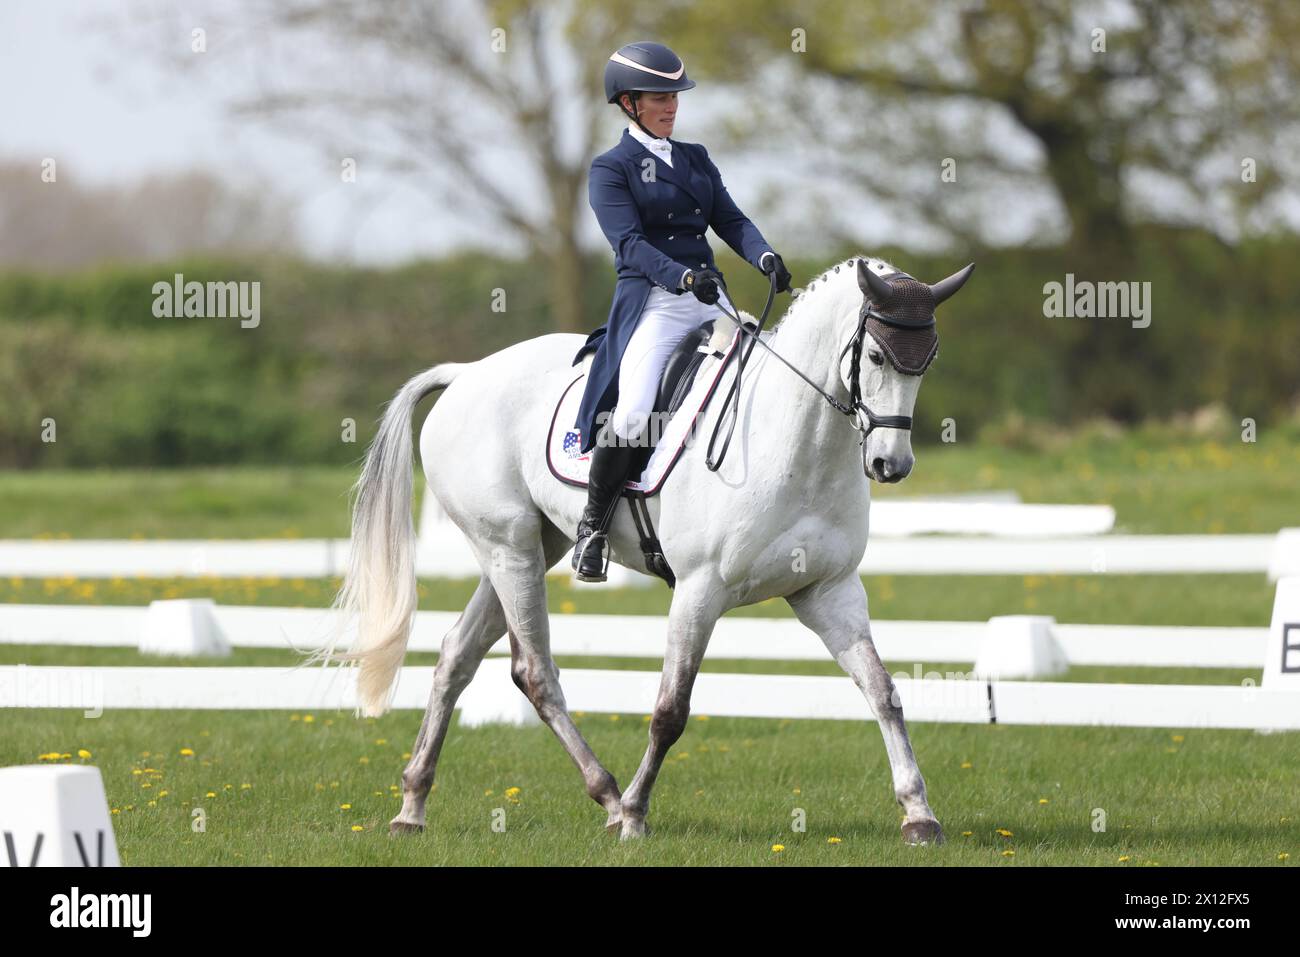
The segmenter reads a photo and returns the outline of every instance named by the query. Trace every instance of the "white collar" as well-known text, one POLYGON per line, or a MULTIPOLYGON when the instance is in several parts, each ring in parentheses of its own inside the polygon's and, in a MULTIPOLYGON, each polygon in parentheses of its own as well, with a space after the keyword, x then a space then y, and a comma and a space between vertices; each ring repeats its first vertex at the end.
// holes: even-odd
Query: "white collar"
POLYGON ((648 148, 666 152, 671 152, 671 141, 667 138, 655 138, 648 135, 634 123, 630 122, 628 128, 631 135, 648 148))

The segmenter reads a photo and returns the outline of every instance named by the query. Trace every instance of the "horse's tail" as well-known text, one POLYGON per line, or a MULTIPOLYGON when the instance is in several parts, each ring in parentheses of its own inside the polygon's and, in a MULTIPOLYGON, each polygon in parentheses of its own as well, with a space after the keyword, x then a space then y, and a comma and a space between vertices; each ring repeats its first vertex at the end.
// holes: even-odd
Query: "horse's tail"
POLYGON ((341 612, 338 623, 324 647, 310 658, 327 664, 331 659, 359 662, 358 707, 363 716, 380 716, 390 707, 395 678, 403 661, 417 606, 415 559, 416 534, 412 518, 413 461, 411 427, 414 407, 429 393, 447 387, 467 365, 444 362, 410 379, 387 405, 377 432, 367 451, 361 475, 352 489, 353 506, 350 554, 346 574, 332 607, 341 612), (355 619, 357 635, 348 652, 335 652, 343 632, 355 619))

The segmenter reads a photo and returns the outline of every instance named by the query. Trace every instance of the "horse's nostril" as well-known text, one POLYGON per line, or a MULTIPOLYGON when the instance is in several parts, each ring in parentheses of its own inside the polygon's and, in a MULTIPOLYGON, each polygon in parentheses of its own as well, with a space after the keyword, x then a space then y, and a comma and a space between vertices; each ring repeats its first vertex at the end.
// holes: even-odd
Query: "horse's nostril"
POLYGON ((872 464, 872 468, 878 479, 883 480, 887 477, 887 473, 885 460, 881 457, 873 458, 872 464))

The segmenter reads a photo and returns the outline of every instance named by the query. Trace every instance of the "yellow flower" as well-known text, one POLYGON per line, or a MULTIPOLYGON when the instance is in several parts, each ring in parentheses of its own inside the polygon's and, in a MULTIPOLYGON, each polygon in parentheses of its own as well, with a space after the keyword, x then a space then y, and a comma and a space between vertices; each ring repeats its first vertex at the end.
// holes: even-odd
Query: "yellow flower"
POLYGON ((973 835, 973 831, 965 831, 961 832, 963 837, 969 837, 973 835))
POLYGON ((1003 828, 996 829, 996 833, 1004 837, 1009 837, 1013 836, 1013 832, 1007 829, 1003 828))
POLYGON ((252 785, 249 783, 241 783, 241 790, 251 789, 252 785))
POLYGON ((1015 851, 1011 849, 1006 849, 1001 852, 1002 856, 1010 857, 1015 855, 1015 851))
POLYGON ((785 846, 781 844, 774 844, 771 849, 773 852, 778 853, 785 851, 785 846))
POLYGON ((206 797, 210 798, 214 798, 217 796, 215 792, 211 791, 207 791, 209 792, 206 792, 206 797))
POLYGON ((187 747, 180 749, 180 756, 194 756, 194 752, 190 747, 187 747))
POLYGON ((303 716, 302 721, 305 723, 313 723, 315 719, 313 715, 308 714, 303 716))
POLYGON ((344 803, 340 805, 340 809, 346 810, 350 810, 353 806, 349 803, 344 803))
POLYGON ((361 756, 358 763, 365 764, 370 764, 370 759, 365 756, 361 756))
POLYGON ((170 792, 166 790, 160 790, 158 797, 161 798, 167 796, 170 792))
POLYGON ((560 611, 564 614, 572 614, 576 611, 577 605, 571 600, 566 599, 560 603, 560 611))
POLYGON ((833 836, 828 838, 827 843, 833 845, 842 843, 842 839, 838 837, 833 836))
POLYGON ((702 714, 695 717, 697 721, 707 721, 710 719, 710 715, 702 714))
POLYGON ((1041 798, 1037 800, 1040 805, 1044 805, 1049 803, 1049 799, 1041 798))
POLYGON ((1122 863, 1127 862, 1131 859, 1128 855, 1123 855, 1118 858, 1118 862, 1122 863))
POLYGON ((962 769, 969 769, 973 767, 972 763, 968 761, 964 761, 960 766, 962 769))
POLYGON ((521 793, 521 788, 515 786, 506 789, 504 793, 508 797, 513 797, 521 793))
POLYGON ((1172 735, 1172 740, 1177 743, 1181 743, 1185 740, 1185 736, 1180 734, 1172 735))
POLYGON ((1289 859, 1289 853, 1285 852, 1278 853, 1278 860, 1284 861, 1289 859))
POLYGON ((379 746, 387 745, 387 739, 382 738, 380 739, 376 739, 375 744, 379 746))
POLYGON ((612 722, 616 722, 620 720, 620 715, 616 714, 611 714, 608 719, 612 722))
POLYGON ((792 789, 792 793, 796 795, 802 794, 801 793, 801 788, 797 787, 796 787, 792 789))
POLYGON ((79 749, 77 753, 80 758, 85 759, 91 758, 92 754, 89 750, 83 748, 79 749))
POLYGON ((353 833, 354 832, 360 832, 364 830, 364 827, 360 825, 352 825, 351 829, 353 833))

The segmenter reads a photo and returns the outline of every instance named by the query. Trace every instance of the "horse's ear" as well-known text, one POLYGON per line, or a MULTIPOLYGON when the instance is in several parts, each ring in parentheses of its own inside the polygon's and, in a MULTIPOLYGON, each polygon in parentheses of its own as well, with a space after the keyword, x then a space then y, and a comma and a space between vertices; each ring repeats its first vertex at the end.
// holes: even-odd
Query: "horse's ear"
POLYGON ((857 277, 859 286, 864 295, 877 302, 891 298, 891 284, 869 268, 864 258, 858 258, 857 263, 857 277))
POLYGON ((973 272, 976 264, 972 263, 962 269, 937 283, 930 286, 936 306, 952 296, 963 286, 973 272))

